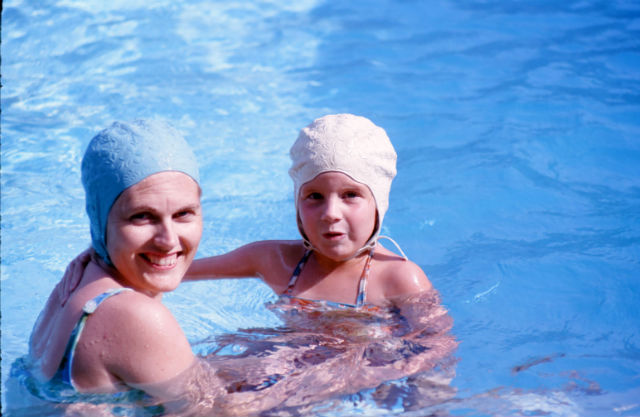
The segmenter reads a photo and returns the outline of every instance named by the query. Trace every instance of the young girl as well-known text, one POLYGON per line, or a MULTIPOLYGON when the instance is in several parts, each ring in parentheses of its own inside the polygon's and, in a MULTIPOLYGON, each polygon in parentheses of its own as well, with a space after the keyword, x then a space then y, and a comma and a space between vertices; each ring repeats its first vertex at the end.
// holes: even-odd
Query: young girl
POLYGON ((222 255, 195 260, 186 275, 187 280, 213 278, 260 277, 278 294, 294 303, 305 305, 327 304, 340 308, 389 305, 395 299, 430 290, 432 286, 423 271, 414 263, 382 247, 379 243, 382 222, 387 209, 391 183, 396 173, 396 153, 385 131, 366 118, 348 114, 336 114, 319 118, 302 130, 290 151, 292 165, 289 171, 294 183, 294 193, 298 227, 303 239, 292 241, 275 240, 254 242, 222 255))

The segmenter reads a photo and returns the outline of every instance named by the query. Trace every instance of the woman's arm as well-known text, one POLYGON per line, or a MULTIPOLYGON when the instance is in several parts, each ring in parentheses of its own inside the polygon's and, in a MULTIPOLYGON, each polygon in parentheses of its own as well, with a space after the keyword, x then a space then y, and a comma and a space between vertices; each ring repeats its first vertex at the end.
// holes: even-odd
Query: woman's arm
MULTIPOLYGON (((80 284, 86 268, 90 261, 93 251, 89 248, 76 257, 68 266, 63 276, 52 291, 43 309, 38 316, 29 339, 29 349, 30 357, 35 363, 34 369, 38 370, 38 378, 44 381, 48 380, 54 375, 58 368, 68 339, 68 334, 71 330, 71 325, 64 320, 65 315, 64 308, 73 292, 80 284)), ((80 314, 79 310, 71 315, 75 317, 80 314)))

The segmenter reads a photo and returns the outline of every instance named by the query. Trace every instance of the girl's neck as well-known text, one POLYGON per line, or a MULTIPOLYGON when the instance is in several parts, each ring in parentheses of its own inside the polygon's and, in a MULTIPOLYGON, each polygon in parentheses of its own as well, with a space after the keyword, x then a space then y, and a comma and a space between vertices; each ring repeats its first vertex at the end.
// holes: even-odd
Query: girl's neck
POLYGON ((362 269, 369 255, 368 251, 349 258, 344 260, 335 260, 325 256, 317 250, 314 250, 311 256, 317 270, 325 275, 329 275, 333 272, 342 271, 347 271, 353 269, 362 269))

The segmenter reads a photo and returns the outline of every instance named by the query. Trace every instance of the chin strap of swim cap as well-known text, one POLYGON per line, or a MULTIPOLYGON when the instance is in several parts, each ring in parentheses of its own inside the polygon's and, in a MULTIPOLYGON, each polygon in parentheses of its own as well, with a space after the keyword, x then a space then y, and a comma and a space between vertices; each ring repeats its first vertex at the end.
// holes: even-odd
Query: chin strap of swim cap
POLYGON ((403 259, 407 262, 408 258, 397 242, 388 236, 381 235, 377 238, 376 242, 377 242, 381 239, 386 239, 393 243, 397 249, 400 253, 403 259))
POLYGON ((408 258, 397 242, 393 239, 387 236, 383 235, 378 235, 370 240, 367 244, 361 248, 351 257, 349 259, 356 257, 361 254, 368 251, 375 250, 376 246, 381 239, 386 239, 393 243, 393 244, 397 249, 400 253, 403 260, 407 261, 408 258))
MULTIPOLYGON (((352 259, 367 251, 374 250, 378 242, 382 239, 386 239, 390 241, 396 248, 400 253, 403 260, 408 261, 408 258, 400 246, 395 240, 390 237, 384 235, 380 235, 374 238, 373 238, 353 255, 346 260, 352 259)), ((303 245, 307 250, 318 251, 305 236, 303 239, 303 245)))

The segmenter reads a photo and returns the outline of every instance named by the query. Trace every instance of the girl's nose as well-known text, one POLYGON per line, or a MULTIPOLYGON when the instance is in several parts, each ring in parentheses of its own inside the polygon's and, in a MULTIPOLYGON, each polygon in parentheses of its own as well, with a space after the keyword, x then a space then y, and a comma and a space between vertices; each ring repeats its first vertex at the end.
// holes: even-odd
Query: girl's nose
POLYGON ((178 235, 175 229, 173 222, 169 220, 164 220, 158 224, 154 241, 157 246, 161 249, 169 250, 175 248, 179 242, 178 235))
POLYGON ((329 197, 325 199, 324 209, 322 215, 322 220, 327 221, 334 221, 340 218, 340 202, 338 198, 333 197, 329 197))

